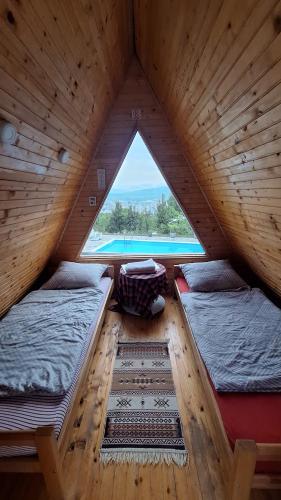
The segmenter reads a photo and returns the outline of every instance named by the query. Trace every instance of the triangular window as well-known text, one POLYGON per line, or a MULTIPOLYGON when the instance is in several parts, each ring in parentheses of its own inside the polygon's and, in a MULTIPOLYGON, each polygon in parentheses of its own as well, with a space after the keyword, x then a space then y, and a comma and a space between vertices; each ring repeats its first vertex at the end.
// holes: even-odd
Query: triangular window
POLYGON ((171 254, 205 254, 204 249, 196 237, 192 228, 150 153, 140 134, 136 133, 126 156, 100 211, 82 251, 82 256, 100 254, 129 254, 148 255, 171 254))

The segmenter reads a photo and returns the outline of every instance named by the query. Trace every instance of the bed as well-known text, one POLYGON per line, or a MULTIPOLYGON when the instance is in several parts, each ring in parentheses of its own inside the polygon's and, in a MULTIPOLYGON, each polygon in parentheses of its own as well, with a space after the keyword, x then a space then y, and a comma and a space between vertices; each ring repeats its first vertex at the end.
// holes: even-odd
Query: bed
POLYGON ((188 312, 188 308, 184 307, 184 297, 192 293, 180 267, 175 265, 175 290, 196 361, 205 390, 215 427, 221 443, 229 460, 229 495, 231 500, 248 500, 251 488, 258 488, 281 489, 281 392, 275 392, 223 392, 216 390, 198 347, 198 335, 200 335, 200 325, 197 325, 196 336, 194 331, 195 327, 188 312))
POLYGON ((108 269, 100 281, 99 288, 101 292, 101 298, 84 340, 71 384, 68 389, 63 395, 43 394, 19 394, 0 398, 0 472, 14 472, 43 473, 50 500, 62 500, 66 498, 61 467, 62 460, 67 447, 70 433, 72 429, 84 382, 87 377, 90 364, 104 319, 107 305, 110 299, 113 289, 113 267, 108 265, 108 269))

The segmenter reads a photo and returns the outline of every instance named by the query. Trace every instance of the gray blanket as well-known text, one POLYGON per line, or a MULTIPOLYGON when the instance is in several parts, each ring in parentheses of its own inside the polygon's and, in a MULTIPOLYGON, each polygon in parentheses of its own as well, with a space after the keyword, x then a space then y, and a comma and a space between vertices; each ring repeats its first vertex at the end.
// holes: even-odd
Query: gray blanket
POLYGON ((103 295, 102 291, 96 288, 84 288, 73 290, 42 290, 31 292, 18 304, 12 307, 10 311, 0 324, 0 395, 11 395, 29 392, 34 393, 49 393, 62 396, 69 389, 85 341, 103 295))
POLYGON ((236 292, 190 293, 182 293, 181 298, 192 328, 192 332, 215 387, 218 391, 257 391, 264 392, 281 391, 281 310, 265 297, 259 289, 253 289, 236 292))

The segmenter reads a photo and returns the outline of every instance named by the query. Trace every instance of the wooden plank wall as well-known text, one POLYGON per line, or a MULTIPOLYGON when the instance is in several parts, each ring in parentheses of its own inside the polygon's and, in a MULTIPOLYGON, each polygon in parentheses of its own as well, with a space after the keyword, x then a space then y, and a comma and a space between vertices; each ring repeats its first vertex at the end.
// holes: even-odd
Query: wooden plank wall
MULTIPOLYGON (((136 130, 139 130, 172 190, 173 190, 205 248, 210 258, 218 258, 228 254, 228 248, 221 231, 193 175, 192 170, 182 154, 181 149, 161 108, 155 98, 137 61, 133 60, 126 80, 118 98, 112 110, 104 131, 101 141, 93 160, 76 204, 73 210, 56 255, 56 260, 73 260, 78 259, 85 240, 92 227, 95 218, 115 177, 136 130), (103 191, 98 191, 96 168, 106 168, 107 189, 103 191), (89 207, 88 196, 97 196, 97 207, 89 207), (132 110, 141 110, 141 119, 132 118, 132 110)), ((121 263, 108 259, 118 267, 121 263)), ((175 261, 168 262, 170 269, 175 261)))
POLYGON ((276 0, 181 0, 147 0, 135 0, 136 50, 145 72, 156 94, 160 100, 183 146, 185 153, 190 158, 197 177, 234 249, 272 289, 281 294, 281 116, 281 2, 276 0))
POLYGON ((132 29, 130 0, 101 0, 97 1, 73 0, 32 0, 21 2, 14 0, 0 0, 0 118, 9 120, 16 126, 18 133, 16 144, 11 146, 0 145, 0 229, 1 241, 0 252, 1 266, 0 313, 5 312, 30 286, 45 265, 56 244, 96 144, 105 119, 123 80, 132 54, 132 29), (70 152, 70 160, 66 165, 57 161, 58 152, 62 146, 70 152))

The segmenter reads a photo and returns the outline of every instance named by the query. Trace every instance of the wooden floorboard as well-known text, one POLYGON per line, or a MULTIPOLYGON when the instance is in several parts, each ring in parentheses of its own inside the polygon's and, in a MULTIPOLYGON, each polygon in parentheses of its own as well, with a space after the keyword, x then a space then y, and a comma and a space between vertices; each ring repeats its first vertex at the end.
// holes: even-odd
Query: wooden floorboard
MULTIPOLYGON (((177 303, 174 299, 169 298, 164 312, 160 318, 149 321, 108 312, 92 364, 89 376, 70 441, 64 460, 64 471, 68 492, 68 500, 226 500, 225 471, 223 452, 217 439, 208 409, 205 404, 204 392, 189 345, 177 303), (145 340, 168 339, 174 379, 179 406, 184 429, 184 436, 190 455, 189 465, 182 468, 163 465, 151 466, 125 465, 110 465, 104 466, 99 463, 99 448, 102 438, 107 400, 110 388, 112 371, 118 337, 122 339, 138 339, 145 340)), ((0 500, 47 500, 43 482, 39 476, 19 475, 0 475, 0 500)), ((272 492, 252 491, 251 500, 276 500, 281 497, 280 492, 272 492)))

